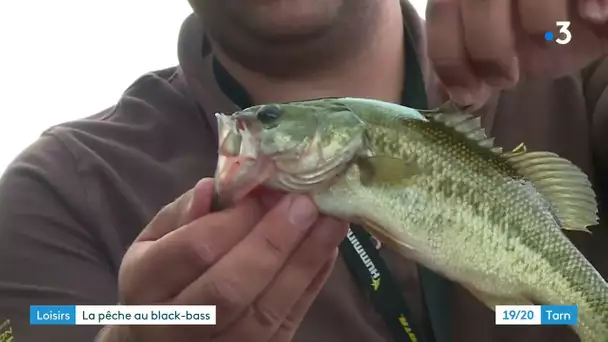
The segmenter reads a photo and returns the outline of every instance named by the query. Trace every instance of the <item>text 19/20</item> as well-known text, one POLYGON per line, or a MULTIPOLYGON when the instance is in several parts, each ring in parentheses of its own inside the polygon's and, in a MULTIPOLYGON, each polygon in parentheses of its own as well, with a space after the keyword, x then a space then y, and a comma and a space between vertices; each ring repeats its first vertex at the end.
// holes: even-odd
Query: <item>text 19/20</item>
POLYGON ((496 307, 496 325, 539 325, 541 322, 540 316, 541 312, 540 306, 532 305, 501 305, 496 307))

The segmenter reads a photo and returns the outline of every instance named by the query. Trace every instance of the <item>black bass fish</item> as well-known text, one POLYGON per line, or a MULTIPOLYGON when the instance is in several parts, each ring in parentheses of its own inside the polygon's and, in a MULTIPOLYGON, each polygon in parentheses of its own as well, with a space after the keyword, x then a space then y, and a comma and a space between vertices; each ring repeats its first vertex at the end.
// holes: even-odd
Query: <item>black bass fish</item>
POLYGON ((598 224, 596 197, 587 176, 570 162, 551 152, 528 152, 523 145, 505 153, 481 129, 479 118, 444 107, 431 111, 420 111, 387 102, 354 98, 328 98, 291 103, 259 105, 229 115, 217 114, 220 135, 220 156, 216 179, 217 200, 220 206, 228 206, 260 185, 288 192, 309 194, 321 212, 363 226, 377 238, 407 258, 415 261, 462 285, 492 310, 497 305, 578 305, 579 323, 573 327, 583 342, 608 342, 608 283, 563 233, 562 229, 588 231, 587 227, 598 224))

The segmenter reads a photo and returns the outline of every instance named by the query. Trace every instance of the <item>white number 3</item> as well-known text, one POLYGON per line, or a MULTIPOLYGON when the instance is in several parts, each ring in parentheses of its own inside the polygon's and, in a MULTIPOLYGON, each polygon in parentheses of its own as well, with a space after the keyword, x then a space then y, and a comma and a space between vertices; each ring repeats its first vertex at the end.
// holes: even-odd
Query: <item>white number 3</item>
POLYGON ((556 40, 556 43, 564 45, 564 44, 568 44, 571 40, 572 38, 572 34, 569 29, 570 23, 569 21, 557 21, 556 23, 559 28, 559 36, 556 40))

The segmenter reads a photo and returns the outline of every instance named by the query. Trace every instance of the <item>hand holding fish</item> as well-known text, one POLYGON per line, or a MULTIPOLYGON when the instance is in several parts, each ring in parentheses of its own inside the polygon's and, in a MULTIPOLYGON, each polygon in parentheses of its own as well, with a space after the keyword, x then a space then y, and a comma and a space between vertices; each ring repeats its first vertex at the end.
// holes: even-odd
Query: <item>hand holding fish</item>
POLYGON ((428 52, 438 76, 453 100, 461 105, 477 107, 485 102, 490 94, 491 87, 502 89, 515 85, 519 80, 540 77, 557 77, 577 72, 594 60, 606 54, 608 38, 608 0, 428 0, 427 19, 428 52), (569 34, 570 40, 565 44, 557 44, 556 38, 567 39, 569 34), (556 24, 563 21, 569 22, 567 28, 556 24), (544 37, 547 32, 551 33, 548 40, 544 37))
POLYGON ((337 247, 346 234, 347 226, 331 218, 319 216, 317 209, 308 197, 270 193, 254 198, 248 197, 229 209, 210 213, 213 184, 212 179, 204 179, 191 190, 161 210, 135 241, 124 257, 119 276, 119 293, 122 304, 216 305, 217 326, 157 326, 107 327, 97 341, 136 341, 140 342, 193 341, 214 341, 285 342, 290 341, 298 325, 330 273, 337 255, 337 247))

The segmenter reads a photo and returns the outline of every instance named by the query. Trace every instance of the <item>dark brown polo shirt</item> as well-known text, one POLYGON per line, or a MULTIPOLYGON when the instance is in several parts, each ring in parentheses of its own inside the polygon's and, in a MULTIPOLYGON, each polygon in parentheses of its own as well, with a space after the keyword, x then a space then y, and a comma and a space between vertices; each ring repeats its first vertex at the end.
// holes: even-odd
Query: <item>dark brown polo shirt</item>
MULTIPOLYGON (((214 113, 239 109, 230 98, 241 96, 241 88, 220 89, 213 66, 212 53, 204 42, 204 29, 196 18, 190 17, 184 23, 179 39, 180 66, 146 74, 127 89, 117 104, 94 116, 50 128, 12 163, 0 181, 0 322, 10 318, 15 341, 60 341, 64 342, 93 341, 99 326, 29 326, 29 305, 113 304, 117 302, 117 274, 124 252, 159 209, 193 186, 199 178, 212 176, 216 165, 217 133, 214 113)), ((600 60, 579 73, 555 80, 532 81, 496 95, 479 113, 487 130, 504 148, 511 148, 524 141, 530 149, 554 151, 571 160, 590 175, 602 199, 608 194, 604 176, 608 170, 608 60, 600 60)), ((479 303, 457 285, 449 283, 439 304, 423 303, 416 267, 384 248, 382 253, 406 299, 419 317, 427 317, 427 311, 443 314, 448 321, 433 325, 440 342, 532 341, 539 342, 576 342, 574 334, 564 327, 495 327, 493 312, 479 303)), ((303 322, 294 342, 343 341, 379 342, 392 340, 382 320, 354 281, 341 258, 332 275, 303 322)), ((608 230, 596 228, 593 235, 568 233, 605 277, 608 273, 608 230)), ((413 9, 408 5, 405 10, 410 32, 419 46, 423 43, 413 9)), ((427 72, 428 90, 433 88, 432 74, 427 72)), ((431 105, 438 105, 438 99, 429 91, 431 105)), ((429 71, 422 52, 423 70, 429 71)))

